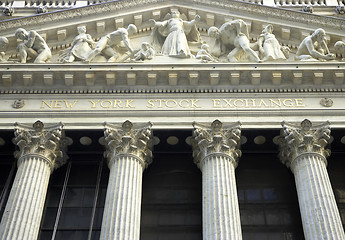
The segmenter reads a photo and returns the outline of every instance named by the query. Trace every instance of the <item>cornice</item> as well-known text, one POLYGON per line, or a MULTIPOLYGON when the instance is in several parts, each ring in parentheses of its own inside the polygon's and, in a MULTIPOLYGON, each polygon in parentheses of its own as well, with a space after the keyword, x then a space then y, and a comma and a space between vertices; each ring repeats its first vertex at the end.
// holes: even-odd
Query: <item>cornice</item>
POLYGON ((329 28, 339 30, 343 30, 345 27, 345 20, 340 18, 331 17, 305 13, 299 11, 259 5, 240 1, 216 0, 211 1, 207 0, 180 0, 176 1, 162 0, 147 0, 143 1, 137 0, 121 0, 97 4, 84 7, 52 12, 28 17, 23 17, 0 22, 0 30, 3 32, 9 29, 14 29, 22 27, 42 26, 42 23, 49 24, 54 24, 59 21, 66 20, 70 21, 70 20, 99 15, 100 17, 109 13, 116 13, 122 10, 131 9, 135 7, 139 8, 145 8, 151 5, 157 6, 168 5, 182 6, 184 5, 201 7, 200 6, 225 9, 231 11, 229 12, 245 13, 249 15, 267 16, 287 21, 291 21, 308 25, 313 25, 325 28, 329 28))
POLYGON ((124 0, 122 1, 111 1, 103 3, 82 7, 65 10, 57 11, 38 15, 27 17, 23 17, 0 22, 0 30, 2 31, 8 29, 15 29, 21 27, 37 26, 38 25, 42 26, 42 21, 46 24, 55 23, 58 21, 66 20, 70 20, 83 17, 88 17, 99 14, 101 16, 107 13, 115 13, 120 10, 135 7, 139 7, 146 6, 149 4, 157 4, 167 2, 164 0, 147 0, 143 1, 135 0, 124 0))
POLYGON ((318 63, 265 63, 261 64, 243 63, 236 64, 230 63, 202 64, 120 64, 94 64, 90 65, 82 64, 63 65, 59 64, 0 64, 0 72, 1 76, 0 89, 0 94, 71 94, 142 93, 259 93, 340 92, 344 92, 345 62, 320 62, 318 63))

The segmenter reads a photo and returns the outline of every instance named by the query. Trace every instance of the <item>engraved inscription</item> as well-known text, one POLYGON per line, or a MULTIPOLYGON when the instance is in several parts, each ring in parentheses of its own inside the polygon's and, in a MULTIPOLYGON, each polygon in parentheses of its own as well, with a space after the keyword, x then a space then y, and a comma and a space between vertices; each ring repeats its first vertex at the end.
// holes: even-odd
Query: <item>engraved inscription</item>
POLYGON ((255 99, 249 98, 233 98, 227 99, 223 98, 203 99, 192 99, 184 98, 180 99, 176 98, 166 99, 160 98, 162 99, 80 99, 76 100, 72 99, 64 100, 41 100, 40 109, 51 110, 81 110, 79 109, 90 110, 176 110, 215 110, 238 109, 281 109, 304 108, 306 105, 303 99, 291 98, 259 98, 255 99))

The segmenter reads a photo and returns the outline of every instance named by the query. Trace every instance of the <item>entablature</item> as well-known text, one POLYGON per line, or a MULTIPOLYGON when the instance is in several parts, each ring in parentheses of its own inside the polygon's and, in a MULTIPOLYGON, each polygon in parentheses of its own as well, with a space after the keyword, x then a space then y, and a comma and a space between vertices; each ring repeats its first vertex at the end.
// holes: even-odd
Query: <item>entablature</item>
POLYGON ((103 64, 99 63, 90 65, 86 64, 16 64, 0 64, 1 80, 0 93, 52 93, 57 92, 65 93, 88 92, 92 93, 115 92, 141 92, 145 93, 156 92, 200 92, 204 91, 239 92, 327 92, 331 91, 340 92, 345 91, 344 81, 345 63, 337 62, 293 63, 274 63, 220 63, 198 64, 169 64, 165 63, 159 64, 134 63, 112 64, 107 63, 103 64))

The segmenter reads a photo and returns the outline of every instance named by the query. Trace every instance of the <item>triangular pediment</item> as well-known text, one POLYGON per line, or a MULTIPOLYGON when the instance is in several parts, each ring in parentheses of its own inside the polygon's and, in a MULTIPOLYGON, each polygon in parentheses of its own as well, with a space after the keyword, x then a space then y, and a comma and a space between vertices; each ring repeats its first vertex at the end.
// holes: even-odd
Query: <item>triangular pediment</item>
POLYGON ((319 62, 297 62, 294 57, 298 47, 302 40, 318 28, 323 28, 327 35, 327 43, 332 53, 335 42, 345 39, 343 32, 345 21, 341 18, 328 17, 273 7, 264 6, 238 1, 218 0, 214 1, 198 0, 184 0, 178 1, 156 0, 143 1, 133 0, 120 0, 83 7, 20 18, 0 22, 2 36, 7 37, 10 43, 5 54, 9 61, 2 64, 2 79, 4 87, 39 85, 40 89, 49 87, 53 84, 63 84, 68 87, 78 85, 84 88, 103 88, 103 83, 96 87, 98 81, 105 81, 106 85, 111 86, 115 84, 123 86, 156 85, 161 81, 161 85, 192 85, 210 85, 225 84, 229 82, 233 85, 243 84, 252 86, 265 84, 265 88, 271 85, 280 85, 287 81, 296 84, 303 82, 307 86, 314 83, 327 82, 332 85, 343 83, 343 66, 341 57, 326 63, 339 71, 335 75, 329 72, 329 68, 324 65, 320 67, 319 62), (183 59, 166 56, 158 56, 152 60, 135 62, 129 62, 127 49, 122 46, 124 50, 119 58, 127 60, 108 63, 106 59, 85 63, 77 60, 72 63, 60 63, 58 59, 61 52, 71 47, 72 42, 78 34, 77 30, 78 26, 85 26, 89 35, 96 42, 108 34, 122 27, 126 27, 130 24, 135 24, 138 32, 129 38, 134 49, 140 49, 142 42, 151 42, 153 29, 150 19, 163 22, 174 9, 178 10, 185 21, 192 21, 196 15, 201 15, 196 28, 200 34, 200 41, 196 43, 188 42, 192 54, 196 55, 202 43, 206 43, 213 47, 215 40, 208 36, 208 29, 213 26, 220 27, 227 22, 240 19, 247 24, 249 41, 253 44, 257 41, 265 26, 272 23, 274 30, 274 34, 280 45, 290 49, 290 56, 287 60, 261 63, 250 61, 245 61, 234 64, 227 61, 226 56, 216 62, 207 62, 192 58, 183 59), (19 55, 16 47, 22 42, 15 39, 14 32, 19 28, 37 31, 46 41, 52 52, 52 57, 49 62, 41 64, 22 64, 18 63, 19 55), (106 69, 112 69, 109 75, 105 74, 106 69), (319 69, 320 73, 312 73, 313 69, 319 69), (26 72, 30 65, 32 73, 26 72))
POLYGON ((212 26, 220 26, 225 22, 235 19, 243 19, 248 25, 251 41, 255 40, 260 34, 264 26, 270 23, 274 25, 274 34, 281 43, 292 48, 297 48, 302 39, 317 28, 324 28, 327 33, 330 45, 344 38, 343 29, 345 25, 345 20, 338 18, 327 17, 272 7, 257 5, 243 2, 222 0, 214 1, 199 0, 197 1, 190 0, 176 1, 157 0, 147 1, 136 1, 120 0, 78 8, 47 13, 30 17, 26 17, 0 22, 0 27, 2 35, 8 38, 10 43, 8 50, 9 54, 14 54, 17 45, 17 41, 14 36, 15 30, 20 27, 29 30, 35 30, 45 38, 48 44, 53 50, 60 50, 69 45, 77 34, 77 27, 81 25, 86 26, 88 33, 96 40, 120 27, 128 26, 131 23, 136 25, 138 29, 138 33, 132 38, 144 38, 151 33, 151 29, 148 19, 163 20, 172 9, 178 9, 187 19, 191 20, 197 14, 201 16, 201 21, 197 24, 202 37, 207 39, 207 29, 212 26))

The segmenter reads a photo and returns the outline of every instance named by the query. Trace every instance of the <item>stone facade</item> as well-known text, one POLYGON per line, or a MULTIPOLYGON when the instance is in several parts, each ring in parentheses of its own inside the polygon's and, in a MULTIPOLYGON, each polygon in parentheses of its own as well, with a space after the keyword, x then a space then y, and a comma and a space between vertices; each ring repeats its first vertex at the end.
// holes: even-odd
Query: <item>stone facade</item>
MULTIPOLYGON (((105 146, 104 157, 110 169, 106 194, 100 239, 140 240, 143 177, 154 161, 154 145, 160 143, 154 132, 165 131, 175 133, 188 130, 192 136, 187 138, 196 168, 201 170, 202 235, 205 240, 247 239, 248 235, 242 233, 240 194, 237 185, 236 172, 243 156, 241 146, 247 139, 240 134, 244 131, 256 132, 281 129, 281 137, 275 138, 281 162, 290 168, 294 177, 305 239, 344 239, 344 229, 333 188, 326 168, 333 129, 342 134, 345 127, 344 68, 344 19, 340 17, 341 7, 333 18, 311 13, 320 12, 321 6, 302 7, 290 2, 259 2, 183 0, 172 3, 166 0, 134 1, 121 0, 82 7, 78 6, 64 11, 52 11, 41 6, 37 15, 16 19, 16 7, 10 21, 0 21, 1 36, 0 41, 0 100, 0 142, 6 142, 1 133, 15 129, 13 142, 20 149, 15 153, 18 168, 11 190, 8 182, 8 200, 4 211, 0 228, 1 239, 38 239, 50 177, 59 167, 65 166, 68 180, 71 160, 67 160, 67 145, 77 145, 64 136, 64 131, 105 131, 101 144, 105 146), (299 7, 300 11, 290 10, 299 7)), ((324 9, 335 8, 337 4, 325 0, 324 9)), ((172 146, 179 141, 172 137, 168 142, 172 146)), ((97 196, 94 200, 93 220, 96 212, 97 196)), ((86 145, 92 140, 85 138, 79 142, 86 145)), ((59 217, 56 217, 54 231, 58 229, 59 217)), ((263 138, 254 138, 254 142, 259 145, 263 138)), ((286 232, 285 239, 295 239, 286 232)), ((93 239, 91 230, 87 239, 93 239)), ((59 208, 64 204, 62 195, 59 208)))

